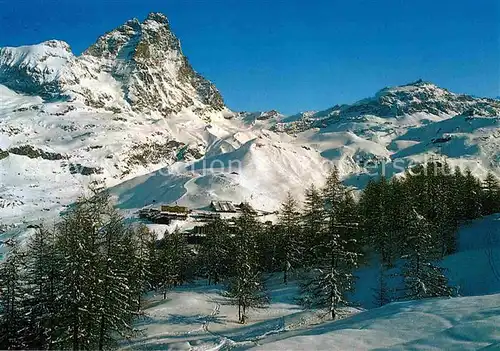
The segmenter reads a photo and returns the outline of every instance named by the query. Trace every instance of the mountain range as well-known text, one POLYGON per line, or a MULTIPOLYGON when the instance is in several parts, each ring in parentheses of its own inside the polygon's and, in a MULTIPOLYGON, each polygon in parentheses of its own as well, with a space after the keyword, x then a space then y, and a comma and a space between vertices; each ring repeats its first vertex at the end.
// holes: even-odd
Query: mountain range
POLYGON ((422 80, 401 86, 384 88, 371 97, 352 104, 338 105, 323 111, 312 111, 286 116, 277 111, 245 112, 230 110, 215 86, 192 68, 165 15, 153 12, 143 22, 133 19, 105 34, 79 56, 75 56, 66 42, 52 40, 29 46, 0 48, 0 231, 23 227, 58 215, 92 182, 102 182, 115 197, 118 207, 126 212, 157 203, 176 203, 196 208, 207 206, 211 200, 247 201, 260 209, 275 210, 288 191, 300 198, 304 187, 313 182, 320 184, 332 163, 337 164, 346 183, 361 189, 373 175, 382 171, 388 176, 400 173, 405 166, 431 158, 446 159, 453 166, 470 167, 478 176, 490 170, 500 175, 500 100, 457 94, 422 80))

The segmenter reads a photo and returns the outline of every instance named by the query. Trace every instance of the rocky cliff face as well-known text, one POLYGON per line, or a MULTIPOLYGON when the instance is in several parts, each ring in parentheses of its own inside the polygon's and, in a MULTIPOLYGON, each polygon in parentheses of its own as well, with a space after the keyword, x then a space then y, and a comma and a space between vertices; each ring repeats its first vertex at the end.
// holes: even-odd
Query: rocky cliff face
POLYGON ((179 112, 185 108, 189 108, 202 115, 208 112, 223 110, 225 106, 221 95, 214 85, 199 74, 195 72, 182 52, 180 42, 173 33, 166 17, 158 13, 151 13, 142 24, 136 18, 102 36, 78 58, 73 55, 68 44, 60 41, 49 41, 37 45, 14 48, 4 48, 0 50, 0 83, 15 91, 31 95, 38 95, 47 100, 60 100, 77 99, 94 108, 103 108, 113 111, 131 110, 136 111, 158 111, 165 115, 179 112))

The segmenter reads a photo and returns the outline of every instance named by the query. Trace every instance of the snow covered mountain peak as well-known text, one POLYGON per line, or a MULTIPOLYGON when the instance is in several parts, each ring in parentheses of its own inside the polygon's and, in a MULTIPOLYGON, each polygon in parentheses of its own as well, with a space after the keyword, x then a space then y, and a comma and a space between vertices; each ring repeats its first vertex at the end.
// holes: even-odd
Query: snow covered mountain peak
POLYGON ((388 87, 381 90, 372 98, 359 101, 354 106, 365 106, 378 108, 376 115, 382 117, 397 117, 419 113, 427 113, 438 116, 443 115, 451 115, 462 114, 472 110, 472 114, 484 116, 496 116, 500 110, 500 104, 492 99, 481 99, 466 95, 453 93, 430 82, 419 80, 415 82, 400 86, 392 87, 388 87))
POLYGON ((213 84, 194 71, 182 51, 179 39, 173 34, 166 16, 160 13, 152 13, 141 23, 136 19, 130 20, 121 26, 102 36, 82 55, 82 60, 96 63, 104 70, 110 73, 122 86, 124 98, 133 110, 143 110, 152 109, 157 110, 164 114, 176 113, 185 108, 193 106, 195 110, 202 113, 207 110, 218 111, 224 109, 224 103, 220 94, 213 84))
POLYGON ((37 45, 0 49, 0 83, 19 93, 39 96, 46 100, 72 101, 77 100, 90 107, 115 111, 123 111, 158 112, 166 116, 188 109, 202 116, 223 110, 225 106, 221 95, 214 85, 199 74, 195 72, 182 52, 179 39, 173 33, 165 15, 158 13, 151 13, 142 23, 136 19, 132 19, 115 29, 103 35, 79 57, 74 57, 67 42, 52 40, 37 45))
POLYGON ((22 92, 31 95, 39 95, 46 99, 50 99, 57 95, 61 90, 62 80, 62 73, 69 62, 75 59, 68 43, 57 40, 49 40, 36 45, 15 47, 8 47, 0 48, 0 84, 3 84, 13 90, 22 92))
POLYGON ((74 57, 74 56, 68 43, 58 40, 49 40, 36 45, 15 47, 5 47, 0 49, 0 64, 5 67, 10 66, 10 67, 21 66, 29 66, 33 67, 37 64, 45 64, 46 68, 50 66, 51 62, 49 62, 50 58, 58 58, 63 60, 62 62, 66 61, 74 57))
POLYGON ((180 47, 180 43, 171 30, 166 16, 160 13, 151 13, 142 23, 136 18, 129 20, 122 25, 98 38, 97 41, 86 50, 82 55, 90 55, 98 58, 115 59, 124 61, 131 60, 139 61, 147 58, 156 53, 161 58, 167 58, 167 56, 183 56, 180 47), (166 51, 158 52, 153 49, 162 49, 166 51))
POLYGON ((421 80, 415 82, 399 86, 382 88, 374 96, 360 100, 352 104, 336 105, 326 110, 316 112, 300 113, 286 118, 274 128, 281 131, 296 132, 318 127, 322 128, 343 121, 362 120, 368 118, 383 118, 385 123, 389 123, 387 119, 406 120, 419 115, 417 119, 430 117, 434 119, 449 118, 457 115, 491 117, 500 116, 500 101, 496 99, 474 97, 469 95, 453 93, 432 83, 421 80))

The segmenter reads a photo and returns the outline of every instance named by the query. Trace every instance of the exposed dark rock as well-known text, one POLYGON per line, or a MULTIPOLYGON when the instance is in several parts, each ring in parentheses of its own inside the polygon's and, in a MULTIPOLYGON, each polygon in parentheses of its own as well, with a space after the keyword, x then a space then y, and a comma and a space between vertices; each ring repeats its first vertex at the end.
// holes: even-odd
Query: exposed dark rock
POLYGON ((431 140, 433 144, 445 143, 451 140, 452 138, 452 137, 448 135, 449 136, 437 137, 439 138, 434 138, 431 140))
MULTIPOLYGON (((118 81, 122 82, 125 98, 131 105, 133 110, 140 111, 147 109, 155 109, 167 116, 195 103, 192 98, 196 98, 213 110, 220 110, 224 109, 224 103, 221 95, 214 85, 199 74, 195 72, 182 52, 179 39, 172 32, 167 17, 160 13, 151 13, 142 24, 136 19, 128 21, 123 25, 100 37, 84 54, 98 58, 104 58, 108 60, 119 59, 120 63, 119 67, 112 66, 106 67, 118 81), (165 60, 171 61, 172 67, 178 67, 177 72, 163 68, 165 60), (175 87, 179 93, 174 97, 170 97, 170 91, 164 88, 169 85, 175 87), (196 91, 197 96, 192 95, 186 85, 190 85, 196 91), (183 85, 177 84, 179 80, 183 85)), ((102 107, 103 101, 98 101, 87 98, 87 104, 96 107, 102 107)))
POLYGON ((30 158, 40 158, 48 160, 61 160, 67 158, 59 153, 48 152, 35 148, 30 145, 22 145, 24 146, 13 147, 8 150, 10 153, 18 155, 26 156, 30 158))
POLYGON ((100 167, 92 167, 84 166, 78 163, 74 164, 75 163, 70 163, 69 166, 69 170, 71 174, 80 174, 86 176, 94 174, 102 174, 103 172, 102 168, 100 167))
POLYGON ((13 110, 13 112, 20 112, 31 111, 35 111, 40 109, 40 107, 36 105, 32 105, 28 107, 21 107, 13 110))
POLYGON ((186 144, 178 142, 174 140, 172 140, 162 144, 160 143, 153 143, 136 145, 133 150, 131 155, 127 161, 127 165, 141 165, 145 166, 149 164, 157 164, 161 162, 168 161, 174 161, 177 153, 183 146, 184 148, 186 144))
POLYGON ((3 151, 5 150, 0 149, 0 160, 1 160, 9 156, 9 152, 7 151, 3 151))

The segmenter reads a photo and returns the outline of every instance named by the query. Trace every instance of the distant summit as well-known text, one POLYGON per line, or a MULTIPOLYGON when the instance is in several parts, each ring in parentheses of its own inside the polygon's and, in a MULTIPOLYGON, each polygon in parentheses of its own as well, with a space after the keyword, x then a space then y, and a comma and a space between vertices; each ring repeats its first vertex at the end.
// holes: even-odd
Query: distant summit
POLYGON ((420 114, 444 117, 450 117, 458 115, 491 117, 500 115, 500 101, 489 98, 479 98, 463 94, 456 94, 427 81, 419 80, 405 85, 384 88, 380 90, 372 97, 361 100, 352 104, 336 105, 326 110, 315 112, 300 113, 285 119, 283 124, 277 125, 277 130, 301 131, 316 127, 323 127, 342 120, 361 119, 367 117, 394 118, 398 119, 413 115, 420 114))
POLYGON ((160 13, 152 13, 141 23, 138 19, 133 19, 102 36, 79 57, 74 57, 68 44, 61 41, 51 40, 37 45, 0 49, 0 83, 15 91, 30 95, 38 95, 47 100, 67 100, 71 98, 80 100, 88 106, 113 110, 158 111, 166 115, 179 112, 183 109, 190 108, 203 114, 206 111, 219 111, 225 108, 222 97, 216 87, 193 69, 182 52, 180 42, 171 30, 166 16, 160 13))

